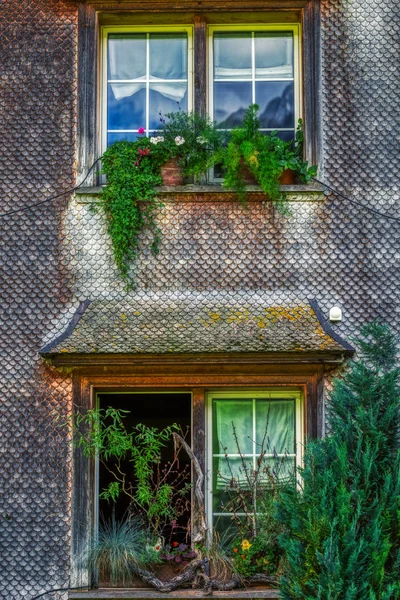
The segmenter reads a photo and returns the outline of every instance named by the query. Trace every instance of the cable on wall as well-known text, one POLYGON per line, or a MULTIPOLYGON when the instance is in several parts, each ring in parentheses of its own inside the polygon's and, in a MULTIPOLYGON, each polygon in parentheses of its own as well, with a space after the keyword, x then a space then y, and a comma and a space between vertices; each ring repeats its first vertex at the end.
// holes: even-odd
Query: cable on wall
POLYGON ((4 217, 19 213, 28 211, 33 209, 48 202, 50 202, 72 193, 82 187, 83 185, 98 162, 100 161, 101 157, 99 157, 91 166, 87 173, 85 177, 79 185, 58 194, 54 196, 52 196, 34 204, 21 208, 13 210, 0 214, 0 218, 4 218, 4 217))
MULTIPOLYGON (((338 197, 362 209, 370 212, 380 217, 398 222, 400 222, 400 218, 380 211, 372 207, 365 205, 346 195, 324 182, 314 177, 310 179, 314 181, 330 191, 338 197)), ((79 185, 60 193, 60 194, 47 198, 41 201, 26 207, 5 212, 0 214, 0 219, 15 214, 28 211, 33 209, 48 202, 51 202, 64 196, 72 193, 81 188, 98 162, 103 158, 99 157, 92 165, 85 177, 79 185)))

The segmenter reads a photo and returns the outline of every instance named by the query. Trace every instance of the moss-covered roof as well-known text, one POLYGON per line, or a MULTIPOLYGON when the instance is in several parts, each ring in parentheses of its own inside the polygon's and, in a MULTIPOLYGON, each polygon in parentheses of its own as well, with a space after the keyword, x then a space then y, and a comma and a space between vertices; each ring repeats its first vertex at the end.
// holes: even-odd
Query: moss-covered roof
POLYGON ((351 346, 336 335, 322 317, 315 301, 305 302, 294 305, 269 304, 265 298, 213 298, 196 295, 170 295, 169 300, 152 295, 131 300, 99 300, 82 303, 65 332, 42 349, 42 355, 66 354, 176 354, 257 352, 262 353, 337 352, 352 351, 351 346))

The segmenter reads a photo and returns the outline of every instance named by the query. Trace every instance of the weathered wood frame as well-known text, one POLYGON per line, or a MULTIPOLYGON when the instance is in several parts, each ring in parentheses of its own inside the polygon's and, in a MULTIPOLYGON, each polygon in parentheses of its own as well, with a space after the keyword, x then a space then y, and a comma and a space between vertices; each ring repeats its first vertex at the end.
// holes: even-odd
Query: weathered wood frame
MULTIPOLYGON (((286 364, 277 365, 257 363, 255 359, 249 361, 217 362, 204 364, 184 361, 178 358, 166 364, 158 363, 154 358, 139 364, 135 363, 109 367, 95 365, 75 368, 73 372, 73 405, 76 412, 83 412, 94 406, 97 393, 101 391, 152 391, 161 390, 192 391, 193 439, 193 450, 204 473, 206 466, 206 392, 210 390, 279 388, 280 387, 301 388, 304 398, 304 430, 306 439, 323 435, 323 391, 324 363, 286 364)), ((94 531, 96 520, 96 487, 95 460, 83 456, 80 448, 73 448, 71 559, 71 586, 90 586, 89 576, 84 559, 94 531)), ((193 527, 195 536, 198 524, 194 519, 193 527)))
MULTIPOLYGON (((98 130, 101 118, 99 107, 99 26, 110 18, 115 23, 133 22, 154 24, 162 22, 181 23, 182 19, 187 23, 194 22, 194 107, 197 112, 205 114, 207 105, 207 23, 228 22, 228 16, 234 22, 259 22, 264 14, 267 20, 269 15, 282 14, 291 20, 296 19, 302 24, 302 68, 303 110, 305 129, 305 158, 312 164, 318 164, 322 172, 321 80, 320 43, 320 0, 204 0, 200 2, 193 0, 143 0, 136 2, 125 0, 90 0, 84 3, 80 2, 78 8, 78 98, 77 151, 77 176, 79 184, 100 153, 98 130)), ((86 185, 97 185, 96 173, 92 173, 86 185)))

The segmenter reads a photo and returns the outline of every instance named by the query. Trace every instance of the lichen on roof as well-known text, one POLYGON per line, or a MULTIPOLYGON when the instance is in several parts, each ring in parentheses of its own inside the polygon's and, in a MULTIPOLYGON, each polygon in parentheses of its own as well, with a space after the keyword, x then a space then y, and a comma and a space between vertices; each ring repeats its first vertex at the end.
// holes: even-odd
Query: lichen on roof
POLYGON ((157 354, 180 353, 186 354, 244 352, 274 353, 343 351, 347 348, 336 338, 331 336, 321 324, 312 306, 306 302, 291 305, 273 304, 268 297, 231 295, 212 296, 197 294, 175 294, 170 296, 150 294, 131 299, 96 300, 88 304, 78 322, 64 334, 43 349, 42 354, 157 354))

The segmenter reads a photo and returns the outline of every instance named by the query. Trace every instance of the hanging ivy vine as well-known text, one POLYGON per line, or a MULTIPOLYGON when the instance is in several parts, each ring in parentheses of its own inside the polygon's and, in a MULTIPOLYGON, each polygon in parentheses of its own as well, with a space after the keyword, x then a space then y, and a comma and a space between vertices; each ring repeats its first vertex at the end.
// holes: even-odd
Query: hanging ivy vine
POLYGON ((160 173, 160 160, 149 148, 148 138, 141 138, 134 143, 124 141, 115 143, 107 149, 102 158, 102 172, 107 176, 107 183, 101 196, 100 207, 104 212, 107 220, 107 229, 112 241, 113 251, 116 264, 122 278, 129 289, 133 287, 134 282, 130 271, 131 267, 137 256, 141 234, 146 227, 153 231, 153 239, 151 248, 155 255, 158 251, 160 232, 155 223, 155 209, 160 207, 161 203, 156 197, 156 187, 162 184, 160 173))
POLYGON ((264 192, 275 204, 282 213, 286 212, 284 198, 280 190, 280 176, 286 168, 291 170, 305 183, 316 174, 316 166, 310 166, 302 157, 303 136, 301 120, 294 140, 284 142, 273 132, 267 136, 259 132, 258 105, 252 105, 247 109, 242 126, 234 128, 228 135, 218 129, 208 116, 179 112, 167 114, 167 122, 160 113, 160 135, 145 137, 145 128, 139 128, 137 140, 133 142, 119 141, 108 148, 102 157, 102 172, 108 177, 99 205, 106 217, 108 233, 111 239, 115 261, 120 274, 128 289, 134 286, 131 267, 137 257, 141 235, 145 229, 150 229, 154 235, 150 250, 157 254, 161 235, 155 221, 156 210, 163 205, 157 197, 157 186, 162 185, 161 168, 171 158, 182 168, 184 176, 198 176, 206 173, 215 164, 222 165, 225 173, 224 186, 236 191, 239 199, 245 202, 246 192, 246 178, 244 166, 249 170, 264 192))

